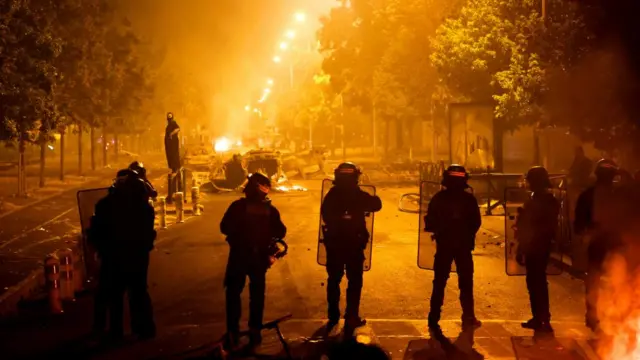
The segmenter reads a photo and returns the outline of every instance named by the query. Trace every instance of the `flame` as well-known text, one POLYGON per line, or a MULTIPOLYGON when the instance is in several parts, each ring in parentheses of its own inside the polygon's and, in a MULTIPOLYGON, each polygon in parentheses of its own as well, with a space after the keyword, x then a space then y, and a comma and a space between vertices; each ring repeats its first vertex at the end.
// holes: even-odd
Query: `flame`
POLYGON ((288 186, 284 185, 280 185, 275 188, 277 191, 286 192, 298 191, 300 192, 307 191, 307 189, 301 186, 296 185, 288 186))
MULTIPOLYGON (((623 254, 617 254, 611 255, 605 264, 605 270, 606 278, 602 279, 602 284, 599 290, 598 313, 602 334, 596 350, 602 360, 640 360, 640 273, 635 265, 635 261, 629 255, 640 254, 634 245, 626 248, 623 254)), ((624 241, 627 245, 633 243, 624 241)))
POLYGON ((226 152, 230 150, 232 145, 231 141, 225 137, 224 137, 217 139, 214 144, 214 150, 217 152, 226 152))

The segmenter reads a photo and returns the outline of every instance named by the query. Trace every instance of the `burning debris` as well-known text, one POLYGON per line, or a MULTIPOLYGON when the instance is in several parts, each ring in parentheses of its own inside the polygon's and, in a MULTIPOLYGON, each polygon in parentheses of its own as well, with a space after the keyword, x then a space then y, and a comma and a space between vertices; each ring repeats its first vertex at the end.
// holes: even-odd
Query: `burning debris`
POLYGON ((308 190, 302 186, 296 185, 289 186, 285 185, 278 185, 273 189, 277 192, 304 192, 308 190))
POLYGON ((628 248, 623 254, 615 254, 610 257, 605 264, 605 276, 599 289, 598 308, 601 335, 596 350, 602 360, 640 360, 640 272, 634 258, 640 249, 628 248))

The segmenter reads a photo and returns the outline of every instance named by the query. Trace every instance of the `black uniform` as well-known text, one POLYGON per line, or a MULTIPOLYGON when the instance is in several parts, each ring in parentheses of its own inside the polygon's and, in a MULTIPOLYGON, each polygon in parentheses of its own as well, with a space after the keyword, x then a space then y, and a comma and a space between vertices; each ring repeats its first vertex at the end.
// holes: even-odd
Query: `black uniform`
POLYGON ((266 273, 270 265, 269 258, 269 248, 274 238, 283 239, 286 234, 286 228, 281 219, 278 211, 267 198, 248 197, 233 202, 225 213, 220 225, 221 232, 226 235, 230 250, 224 283, 226 288, 226 305, 227 327, 229 334, 237 335, 239 331, 239 323, 241 315, 241 294, 244 288, 247 276, 249 277, 250 305, 249 328, 259 331, 262 326, 266 286, 265 279, 266 273))
POLYGON ((619 246, 619 238, 615 226, 612 226, 610 216, 614 214, 616 194, 613 184, 602 184, 587 188, 578 198, 575 211, 574 230, 577 235, 589 236, 589 242, 587 252, 588 263, 587 278, 585 282, 586 298, 586 322, 589 327, 596 329, 598 325, 597 307, 598 297, 598 290, 600 286, 600 279, 603 270, 602 266, 607 256, 619 246))
POLYGON ((551 252, 552 242, 556 236, 558 225, 558 219, 560 208, 559 202, 551 193, 541 190, 533 193, 531 197, 523 206, 516 222, 517 237, 519 246, 518 251, 519 262, 524 262, 526 270, 526 282, 529 293, 531 309, 533 318, 522 326, 538 330, 549 328, 550 316, 549 297, 547 277, 547 268, 551 252))
POLYGON ((475 236, 481 225, 481 216, 477 201, 473 195, 465 191, 463 186, 444 189, 435 194, 429 203, 427 215, 425 217, 425 230, 434 234, 437 248, 434 263, 434 276, 429 317, 429 326, 433 328, 437 327, 441 314, 441 308, 443 304, 446 284, 451 272, 451 265, 454 260, 457 268, 460 299, 463 312, 462 319, 464 324, 471 324, 476 322, 474 307, 473 286, 473 277, 474 269, 472 253, 475 247, 475 236))
POLYGON ((147 278, 149 262, 149 254, 152 249, 156 234, 154 227, 154 209, 149 205, 147 189, 143 181, 134 174, 121 177, 110 190, 109 195, 97 203, 89 232, 89 239, 96 249, 101 261, 98 292, 96 298, 94 330, 104 330, 106 324, 105 313, 108 307, 110 330, 111 334, 118 337, 123 335, 123 303, 124 293, 128 292, 132 331, 141 337, 146 338, 155 336, 155 328, 151 301, 147 287, 147 278))
POLYGON ((364 251, 369 240, 370 235, 367 229, 365 218, 367 213, 380 211, 382 204, 380 198, 369 194, 359 188, 357 182, 348 186, 337 185, 330 189, 322 203, 321 214, 325 224, 324 233, 324 239, 327 255, 327 262, 326 266, 328 274, 327 296, 329 321, 336 324, 340 317, 339 303, 340 299, 340 283, 345 272, 348 280, 347 297, 347 305, 344 318, 351 323, 360 321, 359 314, 359 307, 363 282, 363 267, 365 258, 364 251))
POLYGON ((165 132, 165 148, 168 166, 172 171, 174 173, 178 171, 181 167, 180 154, 180 145, 179 134, 171 134, 176 130, 181 129, 173 117, 173 114, 169 113, 167 116, 167 124, 165 132))
POLYGON ((239 158, 234 155, 233 159, 225 164, 225 176, 227 184, 227 188, 234 189, 238 187, 243 183, 245 179, 246 173, 239 158))

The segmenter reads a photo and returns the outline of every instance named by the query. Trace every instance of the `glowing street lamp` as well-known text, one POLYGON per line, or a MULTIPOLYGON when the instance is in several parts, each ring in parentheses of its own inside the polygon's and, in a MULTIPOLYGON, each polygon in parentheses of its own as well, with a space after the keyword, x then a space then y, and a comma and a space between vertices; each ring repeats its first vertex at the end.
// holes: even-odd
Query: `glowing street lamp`
POLYGON ((246 107, 245 105, 245 111, 251 111, 251 106, 247 105, 246 107))
POLYGON ((288 30, 285 34, 285 36, 289 39, 294 39, 296 34, 295 31, 291 30, 288 30))
POLYGON ((274 55, 273 60, 275 63, 280 63, 282 60, 280 56, 275 56, 274 55))
POLYGON ((288 46, 289 45, 285 42, 281 42, 279 46, 281 50, 287 50, 288 46))
POLYGON ((306 14, 302 13, 303 12, 299 12, 295 14, 295 19, 297 22, 301 22, 301 23, 306 21, 306 14))
POLYGON ((264 91, 267 95, 268 94, 271 92, 271 89, 269 88, 265 88, 264 91))
POLYGON ((274 84, 274 83, 273 79, 268 79, 267 82, 268 85, 271 86, 274 84))

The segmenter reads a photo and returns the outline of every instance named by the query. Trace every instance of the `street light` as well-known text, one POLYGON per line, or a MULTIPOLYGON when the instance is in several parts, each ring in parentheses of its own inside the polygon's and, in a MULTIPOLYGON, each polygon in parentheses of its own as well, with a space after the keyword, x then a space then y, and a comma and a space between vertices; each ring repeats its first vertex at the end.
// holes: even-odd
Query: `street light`
POLYGON ((305 22, 306 20, 306 14, 302 13, 303 12, 299 12, 295 14, 295 18, 297 22, 305 22))
POLYGON ((267 95, 268 94, 271 92, 271 89, 269 88, 265 88, 264 91, 267 95))
POLYGON ((276 63, 280 63, 281 61, 281 57, 279 56, 275 56, 274 55, 273 60, 276 63))
POLYGON ((285 42, 281 42, 279 46, 281 50, 287 50, 288 46, 289 45, 285 42))
POLYGON ((291 30, 288 30, 285 34, 285 36, 289 39, 294 39, 296 34, 295 31, 291 30))
POLYGON ((246 107, 245 105, 245 111, 251 111, 251 106, 247 105, 246 107))
POLYGON ((273 79, 268 79, 267 82, 268 85, 272 86, 274 83, 273 79))

